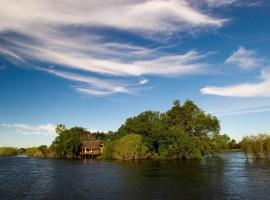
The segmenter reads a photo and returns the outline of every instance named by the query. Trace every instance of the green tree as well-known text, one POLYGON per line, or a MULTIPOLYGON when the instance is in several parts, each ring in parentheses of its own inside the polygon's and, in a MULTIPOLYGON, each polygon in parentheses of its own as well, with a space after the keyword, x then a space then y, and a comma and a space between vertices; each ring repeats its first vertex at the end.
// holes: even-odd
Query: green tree
POLYGON ((217 152, 221 152, 225 150, 228 150, 229 148, 230 139, 228 135, 224 134, 222 135, 214 135, 212 139, 212 142, 214 150, 212 151, 217 152))
POLYGON ((58 124, 55 129, 55 131, 58 135, 62 132, 66 130, 67 130, 65 125, 63 124, 58 124))
POLYGON ((169 134, 171 139, 170 143, 160 145, 160 153, 161 157, 165 158, 180 159, 200 159, 201 157, 201 153, 199 149, 198 149, 196 145, 195 138, 188 135, 180 128, 175 126, 170 129, 169 134))
POLYGON ((164 139, 164 133, 165 135, 167 129, 166 125, 163 121, 161 116, 159 112, 147 111, 142 113, 135 117, 129 118, 126 120, 125 124, 120 127, 117 134, 121 137, 122 136, 133 133, 134 134, 139 134, 143 136, 143 140, 150 151, 154 153, 158 153, 158 152, 160 141, 164 139))
POLYGON ((1 147, 0 150, 0 155, 3 156, 11 156, 19 154, 18 153, 18 149, 13 147, 1 147))
POLYGON ((69 158, 76 159, 79 157, 81 149, 82 141, 82 136, 85 132, 85 129, 78 127, 73 127, 75 128, 68 129, 64 131, 60 132, 59 136, 57 136, 53 144, 55 150, 58 157, 63 158, 69 158))
POLYGON ((113 140, 109 141, 106 141, 104 145, 104 150, 102 156, 101 154, 101 158, 111 159, 114 158, 115 145, 117 142, 117 140, 113 140))
POLYGON ((166 112, 166 113, 168 117, 167 124, 168 122, 170 126, 177 126, 190 136, 216 135, 219 134, 220 129, 220 125, 218 119, 210 114, 206 114, 198 107, 191 101, 189 100, 186 101, 183 106, 181 106, 179 100, 175 100, 172 108, 166 112))
POLYGON ((146 157, 148 149, 142 140, 142 136, 137 134, 128 134, 120 139, 115 145, 114 156, 115 158, 124 160, 141 159, 146 157))
POLYGON ((239 143, 236 142, 236 140, 232 139, 229 144, 229 148, 232 149, 240 149, 240 147, 239 143))

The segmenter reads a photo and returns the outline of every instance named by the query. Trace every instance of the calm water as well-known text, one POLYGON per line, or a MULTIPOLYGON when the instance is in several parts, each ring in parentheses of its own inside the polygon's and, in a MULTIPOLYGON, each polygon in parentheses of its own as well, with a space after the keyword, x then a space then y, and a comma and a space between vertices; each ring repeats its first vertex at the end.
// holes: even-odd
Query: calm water
POLYGON ((95 160, 79 161, 48 160, 25 157, 0 157, 0 199, 208 199, 270 199, 270 162, 248 162, 242 153, 224 153, 221 159, 183 162, 179 161, 147 161, 131 162, 99 161, 95 160))

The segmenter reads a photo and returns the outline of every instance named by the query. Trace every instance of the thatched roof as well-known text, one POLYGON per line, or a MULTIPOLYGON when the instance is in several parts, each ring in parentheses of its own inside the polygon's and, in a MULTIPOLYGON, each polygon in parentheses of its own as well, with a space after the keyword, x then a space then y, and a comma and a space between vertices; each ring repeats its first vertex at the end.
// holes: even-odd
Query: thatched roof
POLYGON ((97 140, 95 141, 83 141, 82 144, 82 148, 85 149, 96 149, 100 147, 102 143, 102 142, 97 140))

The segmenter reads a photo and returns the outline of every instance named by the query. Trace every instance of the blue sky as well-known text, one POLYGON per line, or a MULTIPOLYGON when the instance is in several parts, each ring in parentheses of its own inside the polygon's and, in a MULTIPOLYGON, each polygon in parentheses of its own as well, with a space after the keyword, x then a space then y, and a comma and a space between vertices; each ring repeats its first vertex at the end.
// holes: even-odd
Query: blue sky
POLYGON ((230 137, 239 140, 245 135, 256 133, 268 133, 270 129, 269 123, 270 111, 270 39, 270 2, 266 0, 159 0, 155 1, 137 0, 76 1, 50 0, 37 1, 33 0, 1 0, 0 6, 0 146, 32 146, 51 143, 55 136, 54 128, 57 123, 65 123, 68 127, 81 126, 91 130, 116 130, 128 117, 136 115, 145 110, 165 111, 171 107, 173 100, 178 99, 183 102, 187 99, 191 99, 206 111, 219 117, 223 133, 227 133, 230 137))

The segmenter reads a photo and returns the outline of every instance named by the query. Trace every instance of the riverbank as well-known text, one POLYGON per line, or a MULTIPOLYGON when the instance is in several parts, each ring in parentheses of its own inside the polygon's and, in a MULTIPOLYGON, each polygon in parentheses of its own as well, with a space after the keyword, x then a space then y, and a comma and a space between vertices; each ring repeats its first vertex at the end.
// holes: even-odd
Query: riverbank
POLYGON ((22 154, 26 153, 26 149, 22 148, 8 147, 0 147, 0 156, 12 156, 20 154, 22 154))

